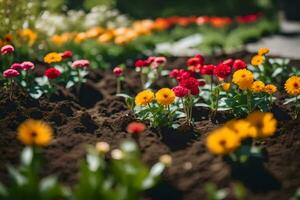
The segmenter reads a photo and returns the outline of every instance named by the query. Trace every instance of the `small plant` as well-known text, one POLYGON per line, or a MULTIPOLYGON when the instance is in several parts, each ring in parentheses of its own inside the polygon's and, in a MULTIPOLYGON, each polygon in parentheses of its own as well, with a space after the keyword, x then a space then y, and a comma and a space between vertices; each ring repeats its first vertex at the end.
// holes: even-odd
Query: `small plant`
POLYGON ((121 83, 124 79, 123 73, 123 69, 122 66, 118 66, 114 68, 113 71, 114 74, 117 79, 117 85, 116 94, 120 94, 121 92, 121 83))

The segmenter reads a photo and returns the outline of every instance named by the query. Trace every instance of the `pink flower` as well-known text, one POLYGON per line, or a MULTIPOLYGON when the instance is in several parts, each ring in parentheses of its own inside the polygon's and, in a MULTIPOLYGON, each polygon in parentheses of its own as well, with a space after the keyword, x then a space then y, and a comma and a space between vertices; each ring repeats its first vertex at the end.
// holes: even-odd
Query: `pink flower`
POLYGON ((231 68, 234 62, 234 60, 230 58, 231 59, 224 60, 222 63, 222 64, 229 65, 231 68))
POLYGON ((214 65, 210 64, 208 65, 204 65, 201 69, 201 74, 204 75, 213 75, 214 73, 214 69, 217 67, 214 65))
POLYGON ((72 57, 73 55, 72 51, 66 50, 68 51, 64 51, 63 53, 60 53, 61 57, 64 59, 72 57))
POLYGON ((20 74, 17 70, 13 69, 8 69, 3 72, 3 76, 6 78, 13 78, 19 76, 20 74))
POLYGON ((172 89, 177 97, 182 97, 186 96, 189 92, 190 91, 186 88, 179 85, 180 86, 177 86, 173 88, 172 89))
POLYGON ((26 70, 31 70, 35 68, 34 64, 32 62, 26 61, 22 63, 21 62, 22 68, 22 69, 28 71, 26 70))
POLYGON ((1 50, 1 54, 4 55, 10 54, 14 52, 14 47, 11 45, 6 45, 2 47, 1 50))
POLYGON ((50 68, 45 71, 44 75, 49 79, 54 79, 58 78, 61 74, 61 72, 57 69, 53 67, 54 68, 50 68))
POLYGON ((120 67, 115 67, 113 70, 114 75, 117 77, 121 76, 123 72, 123 69, 120 67))
POLYGON ((247 66, 246 62, 242 61, 244 60, 238 59, 234 61, 233 66, 234 70, 237 70, 235 71, 242 69, 246 69, 247 67, 247 66))
POLYGON ((10 68, 11 69, 13 69, 19 71, 19 70, 23 70, 22 64, 20 63, 13 63, 10 68))
POLYGON ((73 67, 71 68, 77 69, 81 68, 85 68, 89 66, 90 64, 91 63, 87 60, 77 60, 73 62, 71 66, 73 67))
POLYGON ((224 79, 231 74, 231 67, 229 65, 221 63, 221 64, 218 65, 214 70, 214 75, 222 79, 224 79))
POLYGON ((155 69, 161 65, 162 65, 166 64, 167 60, 165 57, 149 57, 147 60, 150 58, 152 59, 148 61, 151 61, 151 65, 150 63, 151 68, 155 69))

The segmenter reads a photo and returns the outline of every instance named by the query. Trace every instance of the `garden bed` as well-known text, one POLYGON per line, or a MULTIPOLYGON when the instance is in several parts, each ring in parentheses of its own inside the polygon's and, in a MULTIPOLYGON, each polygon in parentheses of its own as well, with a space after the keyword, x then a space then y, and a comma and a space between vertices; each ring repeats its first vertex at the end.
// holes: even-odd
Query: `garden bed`
MULTIPOLYGON (((205 198, 204 185, 209 182, 216 183, 219 188, 233 188, 235 182, 240 182, 247 187, 248 199, 287 199, 292 196, 300 185, 300 160, 296 158, 300 153, 300 120, 290 120, 291 108, 283 105, 279 96, 272 110, 275 116, 279 121, 279 127, 277 133, 273 137, 263 140, 262 144, 266 149, 266 160, 262 163, 256 163, 243 168, 230 165, 221 158, 214 156, 207 151, 205 144, 206 137, 209 132, 231 118, 226 112, 219 112, 213 121, 207 119, 208 111, 202 108, 194 109, 193 114, 196 122, 194 128, 181 127, 176 131, 168 128, 154 129, 148 129, 139 137, 138 144, 142 153, 142 160, 149 165, 154 164, 161 154, 170 154, 173 158, 173 165, 165 171, 161 182, 154 188, 144 194, 144 199, 201 199, 205 198)), ((59 89, 58 95, 54 95, 49 99, 43 97, 38 100, 32 99, 18 88, 15 89, 15 95, 13 101, 9 100, 7 92, 1 92, 0 105, 1 112, 0 121, 1 136, 0 145, 0 176, 1 182, 8 183, 8 178, 5 163, 17 164, 22 146, 16 139, 16 127, 27 118, 42 119, 50 123, 55 131, 55 136, 51 145, 46 148, 44 159, 43 175, 58 175, 59 179, 68 185, 72 185, 77 181, 80 161, 85 157, 85 144, 94 144, 99 141, 106 141, 115 149, 122 140, 132 137, 126 132, 126 127, 131 121, 135 121, 134 115, 126 106, 123 98, 115 96, 116 81, 113 73, 94 70, 90 70, 87 82, 78 90, 71 90, 59 89)), ((134 95, 141 90, 138 74, 129 71, 122 89, 134 95)), ((207 58, 207 63, 216 63, 227 57, 250 59, 250 55, 246 52, 241 52, 233 55, 211 57, 207 58)), ((186 58, 171 58, 167 66, 171 68, 185 65, 186 58)), ((158 81, 156 88, 171 86, 165 79, 158 81)), ((300 61, 293 61, 295 65, 300 66, 300 61)))

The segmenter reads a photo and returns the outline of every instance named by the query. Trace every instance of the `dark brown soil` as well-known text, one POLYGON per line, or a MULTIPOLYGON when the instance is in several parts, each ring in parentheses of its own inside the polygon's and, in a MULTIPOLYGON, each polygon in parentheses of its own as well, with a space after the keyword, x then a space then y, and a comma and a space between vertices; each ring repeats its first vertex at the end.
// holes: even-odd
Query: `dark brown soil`
MULTIPOLYGON (((279 199, 285 200, 292 196, 300 184, 300 120, 291 120, 288 114, 289 110, 280 106, 274 106, 273 111, 280 122, 278 131, 274 137, 264 140, 263 144, 266 148, 267 156, 264 162, 244 167, 231 166, 220 157, 213 156, 206 150, 205 139, 209 131, 219 126, 205 118, 207 111, 199 109, 194 111, 194 115, 197 120, 194 130, 181 130, 175 131, 170 129, 154 130, 149 129, 139 137, 139 143, 142 153, 142 158, 145 163, 152 165, 157 161, 160 155, 168 153, 173 157, 173 165, 164 172, 162 180, 158 186, 151 190, 146 192, 144 196, 145 199, 174 199, 197 200, 205 198, 204 187, 205 183, 212 182, 223 188, 232 188, 234 183, 241 182, 247 187, 248 199, 257 199, 268 200, 279 199)), ((5 91, 0 92, 0 181, 5 183, 9 182, 6 167, 7 163, 15 165, 19 162, 19 153, 23 146, 16 139, 16 127, 23 121, 28 118, 42 119, 50 123, 55 128, 55 138, 51 145, 45 149, 45 160, 43 168, 43 175, 56 174, 61 181, 72 186, 78 178, 78 168, 80 160, 84 158, 86 144, 94 144, 99 141, 106 141, 115 149, 123 139, 131 137, 125 131, 128 123, 135 120, 131 112, 126 107, 122 98, 114 96, 116 85, 114 76, 109 72, 102 72, 95 70, 91 70, 88 82, 81 87, 79 98, 75 91, 60 90, 59 94, 51 97, 50 101, 43 97, 39 100, 34 100, 17 90, 13 101, 9 101, 5 91)), ((139 84, 138 74, 130 73, 122 89, 130 94, 135 94, 139 89, 139 84)), ((184 58, 172 58, 169 66, 182 66, 185 60, 184 58)), ((217 118, 222 122, 229 118, 220 112, 217 118)), ((249 58, 246 53, 241 53, 234 56, 249 58)), ((209 62, 224 58, 221 56, 216 58, 208 58, 209 62)), ((160 81, 158 87, 167 85, 167 81, 160 81)), ((280 105, 280 100, 276 103, 280 105)))

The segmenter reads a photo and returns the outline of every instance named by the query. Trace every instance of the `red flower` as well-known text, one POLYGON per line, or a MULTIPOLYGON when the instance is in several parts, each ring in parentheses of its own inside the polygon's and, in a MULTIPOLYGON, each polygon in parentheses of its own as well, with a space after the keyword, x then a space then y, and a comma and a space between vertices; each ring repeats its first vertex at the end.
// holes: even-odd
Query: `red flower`
POLYGON ((195 73, 195 72, 198 73, 201 71, 202 67, 202 65, 198 64, 199 65, 189 66, 188 69, 189 71, 195 73))
POLYGON ((138 122, 130 122, 132 123, 128 124, 127 128, 127 132, 133 134, 138 134, 144 132, 144 131, 146 128, 145 124, 138 122))
POLYGON ((24 61, 26 62, 21 63, 23 71, 24 69, 25 71, 34 69, 35 67, 33 63, 28 61, 24 61))
POLYGON ((140 60, 136 60, 135 65, 135 67, 139 68, 144 67, 149 65, 150 63, 149 62, 151 61, 147 61, 139 59, 140 60))
POLYGON ((44 75, 49 79, 54 79, 58 78, 61 74, 61 72, 57 69, 53 67, 54 68, 50 68, 45 71, 44 75))
POLYGON ((179 74, 179 70, 178 69, 174 69, 169 73, 169 77, 173 78, 177 78, 179 74))
POLYGON ((189 66, 203 65, 205 60, 203 56, 199 54, 198 54, 193 57, 188 59, 186 65, 189 66))
POLYGON ((123 69, 120 67, 115 67, 113 70, 114 75, 117 77, 121 76, 123 72, 123 69))
POLYGON ((188 71, 182 70, 184 69, 178 70, 179 69, 176 69, 172 70, 169 74, 169 75, 171 78, 175 78, 179 81, 183 79, 186 79, 192 76, 192 74, 188 71))
POLYGON ((237 70, 235 71, 242 69, 246 69, 247 67, 247 66, 246 62, 242 61, 244 60, 238 59, 234 61, 233 66, 234 70, 237 70))
POLYGON ((222 63, 218 65, 214 70, 214 75, 220 78, 224 79, 231 74, 231 67, 228 65, 222 63))
POLYGON ((192 95, 196 96, 197 95, 200 93, 200 89, 198 87, 194 87, 196 88, 193 88, 190 90, 192 95))
POLYGON ((22 64, 20 63, 13 63, 10 68, 11 69, 18 70, 22 70, 23 68, 22 69, 22 64))
POLYGON ((204 80, 200 80, 199 83, 199 87, 201 87, 205 86, 206 82, 204 80))
POLYGON ((14 52, 14 47, 11 45, 6 45, 2 47, 1 50, 1 54, 4 55, 10 54, 14 52))
POLYGON ((62 52, 64 53, 60 53, 60 54, 62 57, 64 59, 72 57, 73 55, 72 51, 67 50, 67 51, 62 52))
POLYGON ((210 65, 205 65, 201 68, 201 72, 199 72, 203 75, 213 75, 214 73, 214 69, 217 67, 215 65, 209 64, 210 65))
POLYGON ((222 63, 222 64, 229 65, 231 68, 234 62, 234 60, 230 58, 231 59, 224 60, 222 63))
POLYGON ((180 86, 177 86, 173 88, 172 89, 177 97, 182 97, 186 96, 189 92, 190 91, 186 88, 179 85, 180 86))
POLYGON ((3 76, 6 78, 13 78, 19 76, 20 73, 16 70, 14 69, 8 69, 3 72, 3 76))
MULTIPOLYGON (((179 85, 185 88, 189 89, 192 95, 198 95, 200 91, 199 89, 200 83, 199 81, 195 78, 191 77, 190 77, 185 79, 180 80, 180 81, 179 85)), ((202 82, 201 82, 202 85, 204 83, 202 82)))

